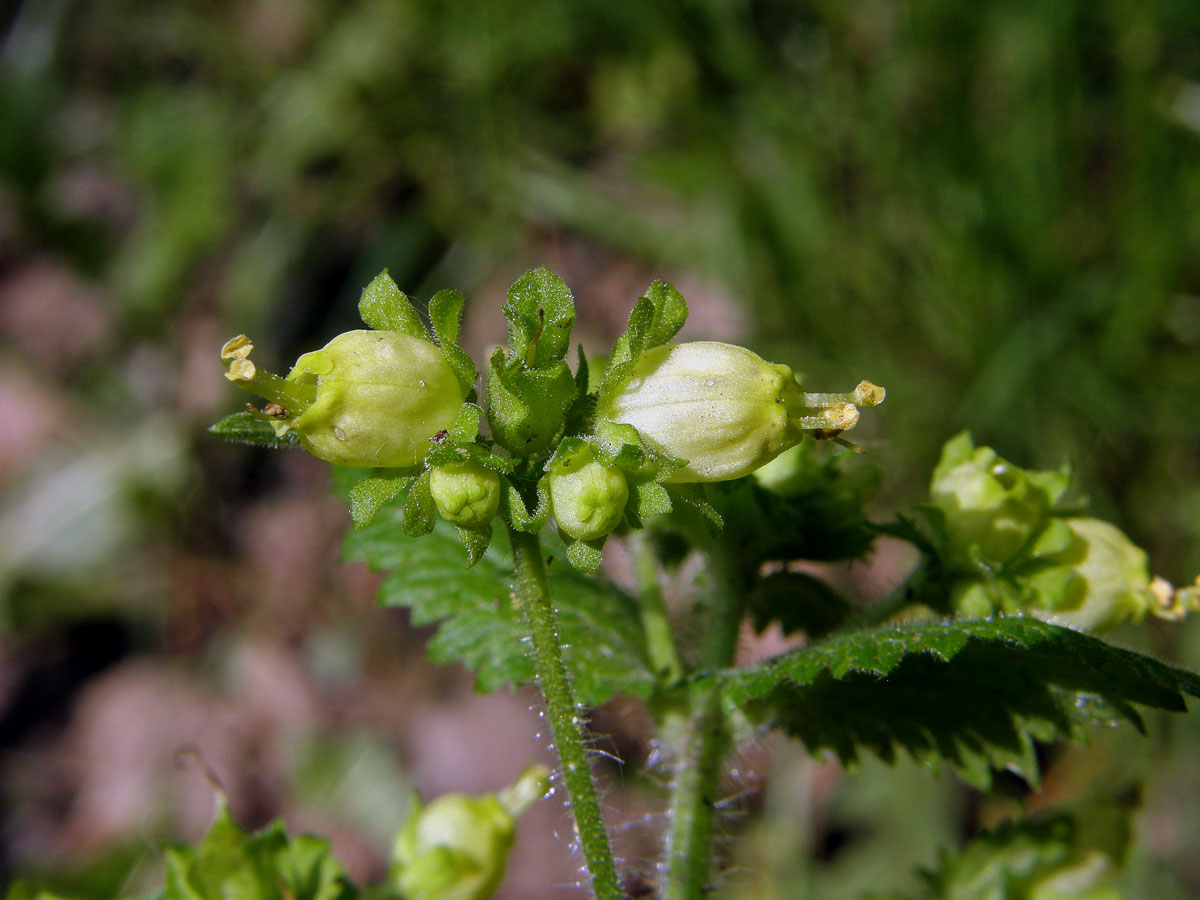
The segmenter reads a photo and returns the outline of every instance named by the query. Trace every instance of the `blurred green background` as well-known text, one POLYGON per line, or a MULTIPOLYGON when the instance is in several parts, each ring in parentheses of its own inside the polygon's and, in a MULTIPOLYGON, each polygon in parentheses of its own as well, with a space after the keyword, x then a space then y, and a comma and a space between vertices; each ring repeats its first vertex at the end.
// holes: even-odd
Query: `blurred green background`
MULTIPOLYGON (((145 888, 163 840, 198 838, 211 810, 211 787, 174 757, 192 743, 222 778, 236 814, 252 826, 282 813, 294 827, 328 832, 358 877, 376 876, 410 791, 495 790, 544 749, 529 694, 476 697, 463 673, 429 668, 404 614, 373 609, 373 577, 336 561, 347 519, 317 462, 214 443, 203 428, 242 401, 223 382, 215 353, 226 337, 248 331, 277 369, 356 322, 357 292, 384 266, 417 299, 449 286, 468 294, 471 349, 500 340, 502 290, 524 269, 544 263, 564 275, 580 302, 580 339, 597 352, 620 331, 631 302, 653 277, 675 281, 694 306, 687 336, 741 340, 826 389, 847 389, 864 377, 888 386, 889 400, 861 430, 884 477, 880 513, 922 500, 939 444, 964 427, 1023 466, 1074 464, 1082 493, 1149 550, 1157 573, 1187 583, 1200 566, 1200 5, 1155 0, 1024 2, 517 2, 214 0, 26 0, 0 8, 0 824, 0 882, 26 871, 98 897, 145 888)), ((883 887, 1007 808, 915 769, 872 766, 850 778, 767 741, 745 750, 743 815, 728 832, 747 839, 721 889, 731 896, 840 898, 883 887)), ((1149 777, 1132 877, 1142 897, 1200 896, 1200 809, 1195 723, 1152 721, 1150 741, 1100 735, 1091 753, 1054 756, 1046 789, 1068 795, 1095 781, 1149 777)), ((502 897, 548 896, 577 877, 557 810, 543 809, 526 830, 502 897)), ((653 858, 654 801, 614 769, 613 817, 651 823, 622 831, 629 870, 653 858)), ((1200 629, 1187 625, 1121 634, 1120 641, 1200 666, 1200 629)), ((598 712, 598 724, 631 762, 639 761, 640 719, 621 706, 598 712)))

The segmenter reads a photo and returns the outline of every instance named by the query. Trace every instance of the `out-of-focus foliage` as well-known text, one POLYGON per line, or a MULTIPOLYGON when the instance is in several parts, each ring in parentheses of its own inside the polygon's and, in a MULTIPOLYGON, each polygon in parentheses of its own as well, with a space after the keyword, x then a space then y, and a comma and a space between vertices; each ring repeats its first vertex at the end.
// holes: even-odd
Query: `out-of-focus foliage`
MULTIPOLYGON (((1150 554, 1154 570, 1181 584, 1200 571, 1200 418, 1193 414, 1200 362, 1200 7, 1184 3, 750 2, 732 5, 715 0, 477 4, 424 0, 197 2, 25 2, 0 17, 0 319, 2 387, 56 424, 39 431, 6 398, 4 449, 39 434, 32 450, 0 457, 0 570, 6 635, 92 649, 86 662, 64 666, 31 642, 29 671, 71 682, 167 629, 178 646, 205 650, 245 623, 219 601, 227 588, 210 577, 193 594, 214 595, 212 619, 189 620, 176 582, 197 547, 219 559, 250 540, 231 492, 268 493, 280 477, 274 463, 243 463, 231 476, 201 430, 221 409, 189 362, 188 343, 212 324, 217 340, 244 330, 270 336, 284 367, 307 337, 352 328, 360 287, 382 268, 422 299, 447 283, 471 289, 503 282, 550 251, 645 269, 648 277, 697 276, 743 302, 762 338, 754 348, 826 384, 864 375, 892 390, 877 427, 884 496, 918 499, 940 443, 964 427, 1009 458, 1046 470, 1071 460, 1080 488, 1150 554), (81 318, 43 289, 24 305, 53 310, 53 362, 13 324, 18 275, 48 264, 97 297, 99 337, 69 354, 81 318), (54 628, 99 614, 118 620, 123 636, 111 649, 85 629, 61 641, 54 628)), ((1146 793, 1183 837, 1151 846, 1147 873, 1176 869, 1195 888, 1200 819, 1180 800, 1194 782, 1195 724, 1178 722, 1143 770, 1173 786, 1146 793)), ((1138 636, 1148 650, 1197 666, 1200 631, 1138 636)), ((1147 895, 1168 896, 1159 874, 1146 874, 1147 895)), ((831 870, 861 848, 851 835, 831 870)))

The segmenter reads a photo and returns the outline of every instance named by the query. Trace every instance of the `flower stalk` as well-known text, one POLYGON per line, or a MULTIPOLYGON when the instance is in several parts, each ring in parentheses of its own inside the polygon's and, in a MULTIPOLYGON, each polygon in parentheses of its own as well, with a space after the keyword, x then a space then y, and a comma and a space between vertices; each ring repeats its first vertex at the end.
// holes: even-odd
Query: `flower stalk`
POLYGON ((544 696, 556 751, 562 766, 562 774, 581 847, 597 900, 622 900, 624 895, 620 887, 584 744, 581 718, 563 661, 554 608, 551 603, 542 557, 539 536, 508 528, 514 560, 514 600, 524 612, 528 622, 538 679, 544 696))

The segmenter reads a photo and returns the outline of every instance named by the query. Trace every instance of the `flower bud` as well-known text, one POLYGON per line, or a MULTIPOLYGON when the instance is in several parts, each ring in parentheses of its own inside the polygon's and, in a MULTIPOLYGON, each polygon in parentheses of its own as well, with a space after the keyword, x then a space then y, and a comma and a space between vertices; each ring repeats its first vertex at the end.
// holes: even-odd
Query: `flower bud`
POLYGON ((621 522, 629 495, 626 477, 619 469, 605 467, 595 461, 589 448, 583 447, 576 452, 561 456, 554 461, 546 478, 552 513, 560 529, 569 536, 580 541, 589 541, 604 537, 621 522))
POLYGON ((412 467, 422 461, 429 449, 429 438, 452 425, 467 393, 438 348, 428 341, 397 332, 357 330, 337 336, 322 349, 302 355, 285 380, 259 370, 249 358, 252 346, 244 336, 229 342, 221 354, 229 367, 228 378, 242 388, 272 401, 266 409, 280 435, 293 430, 306 450, 319 458, 346 467, 412 467))
POLYGON ((643 353, 623 381, 602 391, 596 411, 597 423, 614 422, 633 426, 650 446, 687 463, 667 480, 678 483, 723 481, 747 475, 799 441, 807 429, 829 437, 852 428, 859 418, 855 398, 870 406, 882 400, 882 389, 869 386, 872 390, 851 394, 808 395, 804 393, 790 367, 769 363, 746 348, 714 341, 660 345, 643 353))
POLYGON ((1131 542, 1121 530, 1107 522, 1092 518, 1073 518, 1065 521, 1079 540, 1062 554, 1062 562, 1069 565, 1087 587, 1082 602, 1077 608, 1052 610, 1055 619, 1092 632, 1105 632, 1127 622, 1139 622, 1157 602, 1148 565, 1147 554, 1131 542))
POLYGON ((470 460, 438 466, 431 470, 429 486, 436 508, 443 519, 455 525, 471 528, 487 525, 495 516, 499 507, 501 488, 500 476, 496 473, 470 460))
POLYGON ((393 847, 392 875, 401 893, 409 900, 487 900, 502 880, 514 837, 516 817, 546 791, 548 773, 544 766, 534 765, 526 769, 516 784, 497 795, 473 796, 462 794, 448 794, 437 798, 426 807, 413 812, 397 835, 393 847))
POLYGON ((989 447, 972 448, 969 437, 963 435, 946 444, 941 461, 935 470, 931 490, 931 500, 945 515, 946 531, 952 545, 965 554, 973 545, 982 559, 998 565, 1009 561, 1025 546, 1033 534, 1046 524, 1054 498, 1028 473, 1001 458, 989 447))

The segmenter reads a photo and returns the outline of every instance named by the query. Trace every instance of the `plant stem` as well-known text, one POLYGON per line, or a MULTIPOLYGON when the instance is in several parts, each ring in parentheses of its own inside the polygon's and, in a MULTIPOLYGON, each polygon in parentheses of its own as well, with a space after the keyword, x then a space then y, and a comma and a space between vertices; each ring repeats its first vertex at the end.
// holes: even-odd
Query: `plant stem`
POLYGON ((681 679, 683 672, 669 620, 663 600, 657 559, 644 532, 633 530, 628 539, 639 589, 639 604, 642 626, 652 669, 659 682, 670 687, 681 679))
POLYGON ((585 748, 579 714, 563 660, 558 634, 556 613, 550 601, 539 536, 508 528, 513 553, 515 573, 515 600, 525 612, 529 626, 538 678, 545 699, 555 747, 563 769, 563 778, 583 853, 597 900, 623 900, 585 748))
MULTIPOLYGON (((698 900, 706 894, 712 863, 712 829, 721 765, 729 744, 729 733, 721 699, 720 683, 702 683, 690 692, 688 717, 683 729, 680 752, 676 760, 671 807, 671 829, 668 840, 668 866, 665 893, 666 900, 698 900)), ((711 553, 708 560, 718 583, 709 599, 710 611, 700 663, 704 670, 712 671, 728 667, 733 661, 743 610, 742 599, 718 553, 711 553)))

